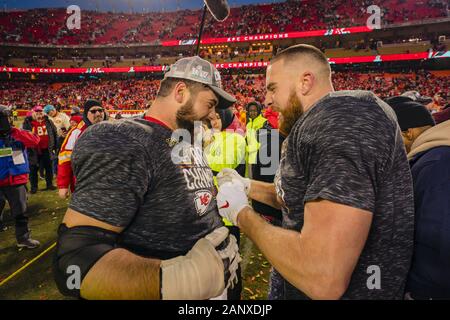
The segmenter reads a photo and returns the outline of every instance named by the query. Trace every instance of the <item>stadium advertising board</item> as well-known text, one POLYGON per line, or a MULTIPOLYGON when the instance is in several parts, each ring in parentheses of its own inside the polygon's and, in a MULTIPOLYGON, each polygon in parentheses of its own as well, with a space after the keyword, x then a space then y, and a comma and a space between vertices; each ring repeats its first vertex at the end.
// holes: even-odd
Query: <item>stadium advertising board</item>
MULTIPOLYGON (((126 67, 104 68, 48 68, 26 67, 14 67, 2 66, 0 68, 0 72, 9 73, 28 73, 51 74, 90 74, 113 73, 125 73, 146 72, 150 73, 155 72, 164 72, 167 67, 165 66, 142 66, 126 67)), ((369 63, 393 61, 416 60, 428 59, 442 57, 448 57, 450 52, 444 53, 435 53, 423 52, 421 53, 397 54, 363 56, 336 58, 329 58, 330 64, 342 64, 365 63, 369 63)), ((268 66, 269 62, 250 62, 219 63, 215 65, 217 69, 240 69, 263 68, 268 66)))

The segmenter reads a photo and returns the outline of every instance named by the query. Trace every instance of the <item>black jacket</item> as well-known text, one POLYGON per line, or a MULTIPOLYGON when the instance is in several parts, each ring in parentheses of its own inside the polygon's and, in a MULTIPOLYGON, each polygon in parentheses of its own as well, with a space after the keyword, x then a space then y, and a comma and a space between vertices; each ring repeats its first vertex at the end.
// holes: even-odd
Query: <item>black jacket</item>
MULTIPOLYGON (((44 120, 46 124, 47 131, 49 138, 49 149, 48 147, 50 157, 53 161, 57 156, 57 130, 55 126, 49 118, 45 115, 44 120)), ((36 148, 28 148, 28 156, 30 165, 38 165, 38 152, 36 148)), ((25 118, 22 128, 31 132, 33 128, 32 123, 33 119, 30 115, 29 117, 25 118)))
MULTIPOLYGON (((277 158, 272 156, 272 152, 278 152, 278 159, 280 159, 281 153, 281 146, 285 138, 279 133, 279 130, 273 130, 268 120, 261 129, 257 131, 257 137, 258 141, 261 145, 258 151, 256 163, 252 165, 252 177, 254 180, 273 183, 275 175, 268 175, 263 172, 263 169, 271 168, 271 163, 263 163, 263 159, 268 157, 271 159, 277 158), (277 138, 278 148, 272 149, 272 140, 277 138)), ((259 202, 253 200, 252 204, 255 211, 263 215, 274 217, 279 223, 282 219, 282 215, 281 211, 259 202)))
POLYGON ((443 145, 422 152, 413 157, 410 162, 414 184, 415 204, 415 230, 414 253, 406 287, 408 292, 412 293, 414 298, 426 297, 438 299, 450 299, 450 278, 448 274, 450 270, 450 203, 449 199, 450 193, 450 147, 443 145))

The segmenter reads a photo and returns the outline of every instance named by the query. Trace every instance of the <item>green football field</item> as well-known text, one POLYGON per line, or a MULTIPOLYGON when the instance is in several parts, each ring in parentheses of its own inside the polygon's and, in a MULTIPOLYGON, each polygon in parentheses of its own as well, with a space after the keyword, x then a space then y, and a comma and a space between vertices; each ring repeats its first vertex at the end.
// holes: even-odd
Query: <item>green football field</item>
MULTIPOLYGON (((16 275, 0 287, 0 299, 43 300, 51 300, 68 299, 59 293, 53 280, 51 269, 51 262, 54 248, 40 258, 30 264, 32 260, 54 244, 56 239, 56 232, 67 208, 68 201, 59 199, 56 191, 43 191, 46 183, 40 179, 40 188, 38 193, 34 195, 29 195, 28 204, 28 213, 33 237, 41 242, 41 247, 33 250, 24 249, 20 250, 16 247, 13 222, 9 214, 9 208, 6 204, 5 211, 8 230, 0 233, 0 283, 11 275, 16 275)), ((242 236, 240 249, 243 260, 241 264, 243 281, 242 298, 246 300, 266 299, 267 295, 270 265, 249 240, 242 236)))

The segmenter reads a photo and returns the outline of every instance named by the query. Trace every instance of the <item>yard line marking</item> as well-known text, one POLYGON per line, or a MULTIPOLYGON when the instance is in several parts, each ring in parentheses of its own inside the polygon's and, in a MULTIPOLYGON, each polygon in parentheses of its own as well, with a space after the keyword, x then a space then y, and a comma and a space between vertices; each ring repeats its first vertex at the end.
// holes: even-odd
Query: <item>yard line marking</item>
POLYGON ((21 272, 31 265, 33 263, 39 259, 51 250, 56 246, 57 242, 55 242, 48 248, 40 254, 27 263, 19 269, 6 278, 2 281, 0 283, 0 288, 10 280, 16 276, 21 272))

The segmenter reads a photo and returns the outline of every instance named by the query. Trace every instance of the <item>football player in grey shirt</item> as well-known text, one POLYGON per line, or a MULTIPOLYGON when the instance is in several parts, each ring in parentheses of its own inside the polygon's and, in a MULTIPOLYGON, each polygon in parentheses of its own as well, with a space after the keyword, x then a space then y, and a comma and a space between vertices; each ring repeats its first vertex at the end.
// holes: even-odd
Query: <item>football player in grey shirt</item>
POLYGON ((194 126, 194 121, 205 120, 219 108, 227 108, 236 100, 221 88, 220 75, 213 65, 198 57, 180 59, 166 73, 155 102, 145 115, 137 119, 100 123, 89 128, 77 141, 72 157, 73 168, 76 178, 76 187, 69 208, 59 229, 57 250, 54 261, 54 274, 59 290, 64 294, 86 299, 207 299, 221 296, 236 279, 236 271, 240 260, 236 240, 223 225, 217 206, 213 175, 203 155, 202 148, 185 141, 174 140, 174 130, 185 129, 190 133, 194 126), (174 156, 181 152, 183 157, 174 156))
POLYGON ((217 197, 220 214, 234 222, 261 250, 284 279, 284 294, 286 299, 402 299, 412 253, 414 213, 412 182, 400 131, 393 111, 372 93, 363 91, 350 91, 334 92, 331 80, 331 70, 326 57, 316 47, 299 45, 287 49, 276 56, 267 70, 266 85, 267 89, 266 104, 281 112, 282 120, 281 129, 289 134, 283 145, 280 165, 273 184, 251 181, 228 169, 218 174, 219 192, 217 197), (283 229, 267 223, 248 206, 248 197, 283 210, 283 229))

